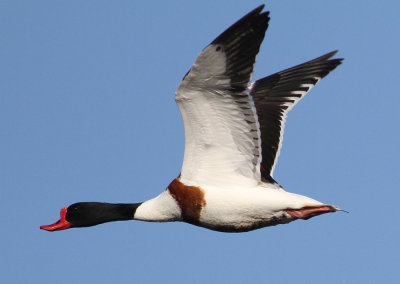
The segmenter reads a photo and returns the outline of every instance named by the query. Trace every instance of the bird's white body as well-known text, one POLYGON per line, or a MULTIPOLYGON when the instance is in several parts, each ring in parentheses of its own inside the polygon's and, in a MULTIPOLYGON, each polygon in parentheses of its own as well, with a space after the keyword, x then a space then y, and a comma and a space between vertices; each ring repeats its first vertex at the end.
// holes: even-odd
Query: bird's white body
MULTIPOLYGON (((194 223, 203 227, 219 231, 234 232, 248 231, 261 227, 287 223, 296 219, 282 209, 297 209, 324 206, 321 202, 305 196, 289 192, 268 183, 262 182, 252 187, 232 186, 227 187, 215 186, 204 186, 200 189, 204 194, 203 198, 204 202, 198 219, 194 223)), ((135 219, 146 221, 185 221, 180 205, 171 193, 168 187, 167 189, 155 198, 145 202, 138 208, 135 214, 135 219)))
POLYGON ((311 206, 322 206, 322 203, 308 197, 268 187, 268 184, 261 184, 251 188, 205 188, 205 197, 207 204, 202 210, 200 218, 200 223, 205 227, 225 231, 247 231, 265 226, 286 223, 295 220, 292 216, 285 212, 282 208, 294 208, 298 209, 311 206))

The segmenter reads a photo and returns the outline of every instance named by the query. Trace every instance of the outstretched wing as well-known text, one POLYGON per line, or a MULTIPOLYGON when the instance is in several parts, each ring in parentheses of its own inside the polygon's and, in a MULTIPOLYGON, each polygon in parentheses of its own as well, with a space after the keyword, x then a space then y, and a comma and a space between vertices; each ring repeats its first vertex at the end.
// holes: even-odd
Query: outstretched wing
POLYGON ((187 185, 211 185, 222 186, 226 185, 253 184, 259 182, 260 178, 261 147, 259 126, 256 117, 254 104, 249 94, 248 88, 256 57, 268 26, 269 12, 261 12, 264 6, 260 6, 245 16, 220 35, 200 53, 189 72, 185 76, 176 93, 175 98, 183 118, 185 130, 185 148, 184 159, 181 174, 181 181, 187 185))
POLYGON ((262 151, 261 175, 266 180, 270 182, 275 182, 272 177, 279 154, 281 148, 286 118, 287 114, 297 103, 307 93, 324 77, 339 65, 343 59, 329 59, 338 51, 334 51, 324 55, 315 59, 256 81, 251 87, 250 93, 253 99, 256 108, 261 131, 262 151))

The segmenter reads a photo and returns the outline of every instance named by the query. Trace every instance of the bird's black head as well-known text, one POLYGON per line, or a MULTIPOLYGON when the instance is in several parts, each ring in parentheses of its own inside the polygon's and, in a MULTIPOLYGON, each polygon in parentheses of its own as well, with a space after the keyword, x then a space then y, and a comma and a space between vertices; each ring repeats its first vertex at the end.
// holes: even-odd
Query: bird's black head
POLYGON ((86 227, 95 225, 103 223, 108 221, 109 219, 106 213, 110 213, 104 209, 108 209, 108 203, 90 202, 81 202, 70 205, 67 209, 66 220, 71 223, 71 227, 86 227))
POLYGON ((71 205, 67 208, 62 208, 60 212, 60 220, 53 224, 42 226, 39 228, 49 231, 53 231, 62 230, 75 227, 88 227, 111 221, 119 221, 132 219, 137 208, 141 203, 133 204, 116 204, 97 202, 80 202, 71 205))

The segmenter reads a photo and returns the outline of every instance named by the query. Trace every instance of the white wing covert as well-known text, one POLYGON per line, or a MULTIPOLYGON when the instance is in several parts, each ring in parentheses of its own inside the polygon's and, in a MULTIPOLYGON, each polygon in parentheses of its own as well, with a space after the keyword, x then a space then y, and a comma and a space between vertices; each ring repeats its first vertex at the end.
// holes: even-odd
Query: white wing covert
POLYGON ((260 180, 261 146, 259 126, 255 106, 248 89, 256 57, 268 26, 269 17, 268 12, 261 12, 264 6, 260 6, 241 19, 219 36, 201 52, 179 86, 175 96, 176 101, 180 109, 184 123, 185 133, 185 148, 184 159, 180 178, 183 183, 187 185, 233 186, 247 184, 257 184, 260 180))

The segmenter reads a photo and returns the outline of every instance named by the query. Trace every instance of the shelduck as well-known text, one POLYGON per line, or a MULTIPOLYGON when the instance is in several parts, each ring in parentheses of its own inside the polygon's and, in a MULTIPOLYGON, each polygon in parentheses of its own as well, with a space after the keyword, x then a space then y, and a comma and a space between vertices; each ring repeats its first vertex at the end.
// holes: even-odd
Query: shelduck
POLYGON ((175 97, 183 118, 185 133, 185 151, 181 172, 159 196, 145 202, 129 204, 115 204, 95 202, 79 202, 61 210, 61 219, 53 224, 39 227, 48 231, 54 231, 77 227, 86 227, 112 221, 129 220, 137 220, 157 222, 181 221, 213 230, 225 232, 243 232, 274 225, 287 223, 299 219, 306 219, 325 213, 339 211, 338 207, 325 204, 308 197, 285 191, 272 177, 281 148, 285 123, 287 114, 320 80, 341 63, 342 59, 331 59, 337 51, 331 52, 315 59, 250 83, 257 54, 269 23, 269 12, 263 12, 264 5, 255 9, 238 21, 219 36, 201 52, 177 89, 175 97))

